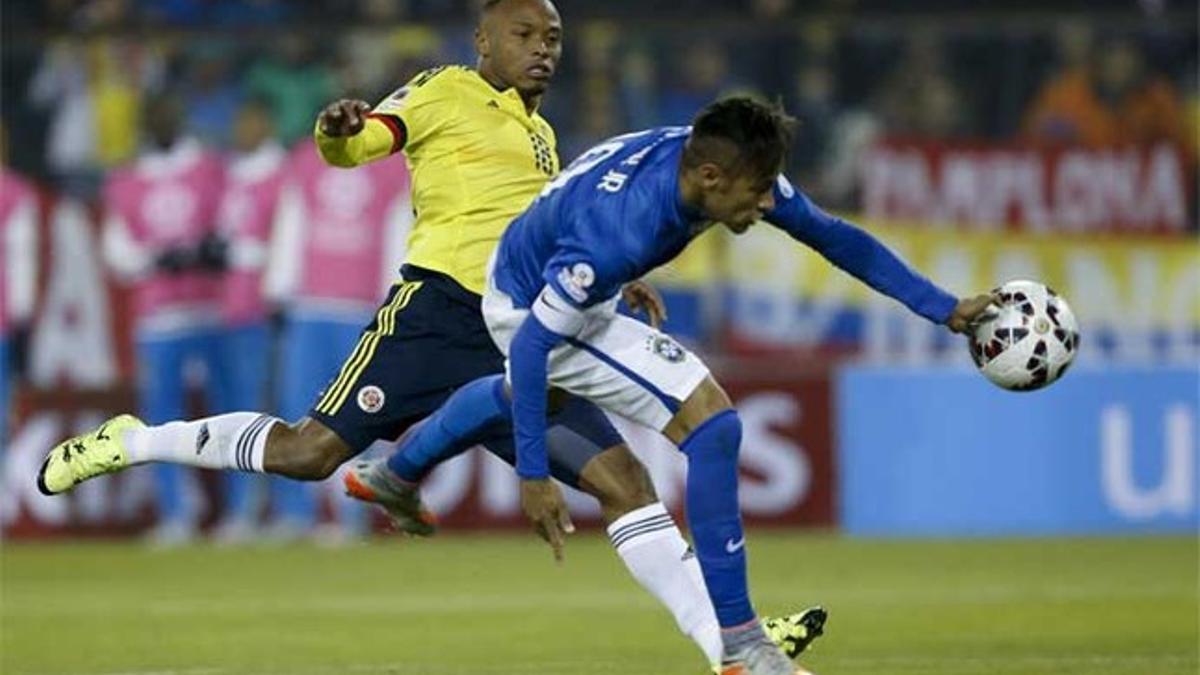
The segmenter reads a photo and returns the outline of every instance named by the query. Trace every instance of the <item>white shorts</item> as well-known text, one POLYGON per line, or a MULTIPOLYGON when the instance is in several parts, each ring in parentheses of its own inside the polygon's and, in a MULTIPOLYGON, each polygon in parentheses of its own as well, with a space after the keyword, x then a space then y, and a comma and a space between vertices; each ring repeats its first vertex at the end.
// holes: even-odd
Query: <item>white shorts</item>
MULTIPOLYGON (((587 321, 579 335, 556 347, 549 356, 547 370, 550 385, 587 399, 609 411, 659 431, 663 430, 687 398, 709 376, 709 370, 699 358, 667 335, 643 323, 617 313, 615 300, 589 309, 585 314, 587 321)), ((483 296, 482 313, 492 339, 507 358, 513 337, 531 311, 514 307, 511 297, 494 287, 489 274, 488 286, 483 296)))

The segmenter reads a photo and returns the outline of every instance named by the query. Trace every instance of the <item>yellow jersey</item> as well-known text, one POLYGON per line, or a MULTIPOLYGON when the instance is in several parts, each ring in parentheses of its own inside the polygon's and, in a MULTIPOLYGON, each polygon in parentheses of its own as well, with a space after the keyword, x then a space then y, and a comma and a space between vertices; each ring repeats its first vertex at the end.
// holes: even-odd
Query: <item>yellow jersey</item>
POLYGON ((317 127, 316 138, 320 152, 327 162, 340 166, 356 166, 404 150, 410 168, 415 219, 409 237, 406 263, 446 274, 474 293, 483 294, 486 264, 506 226, 527 207, 559 169, 555 133, 547 121, 535 112, 530 115, 516 89, 498 91, 471 67, 443 66, 423 72, 372 109, 361 132, 351 137, 328 137, 317 127))

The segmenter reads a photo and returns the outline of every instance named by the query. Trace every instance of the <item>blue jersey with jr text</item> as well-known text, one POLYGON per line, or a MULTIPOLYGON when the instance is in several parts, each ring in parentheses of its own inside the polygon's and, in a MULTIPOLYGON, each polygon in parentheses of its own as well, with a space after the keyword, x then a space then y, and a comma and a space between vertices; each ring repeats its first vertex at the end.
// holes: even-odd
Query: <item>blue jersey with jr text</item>
MULTIPOLYGON (((495 284, 521 307, 529 307, 547 284, 561 297, 581 309, 609 300, 626 284, 676 257, 708 224, 701 214, 683 205, 678 186, 680 158, 690 127, 663 127, 616 137, 589 149, 546 186, 534 203, 506 229, 496 253, 495 284)), ((946 322, 957 300, 917 273, 866 232, 819 209, 784 177, 779 176, 774 189, 775 207, 763 219, 816 250, 840 268, 934 322, 946 322)))
MULTIPOLYGON (((532 205, 507 228, 497 249, 493 277, 495 286, 531 312, 513 338, 509 351, 518 475, 527 479, 543 479, 549 472, 545 448, 545 394, 548 378, 547 359, 551 350, 583 328, 582 311, 618 296, 622 286, 676 257, 708 224, 703 214, 682 203, 679 186, 680 159, 691 129, 686 127, 664 127, 617 137, 588 150, 546 187, 532 205)), ((773 188, 775 205, 763 219, 816 250, 839 267, 934 322, 946 322, 958 301, 916 272, 868 233, 817 208, 782 175, 773 188)))

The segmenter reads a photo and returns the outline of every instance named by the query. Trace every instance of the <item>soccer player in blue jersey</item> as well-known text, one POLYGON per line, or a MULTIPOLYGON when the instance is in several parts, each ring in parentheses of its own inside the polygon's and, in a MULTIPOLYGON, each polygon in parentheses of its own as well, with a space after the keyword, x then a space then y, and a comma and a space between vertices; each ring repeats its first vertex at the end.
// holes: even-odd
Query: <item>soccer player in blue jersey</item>
POLYGON ((508 359, 509 395, 497 375, 463 388, 400 445, 393 464, 441 459, 470 444, 474 434, 506 421, 513 423, 523 510, 560 556, 566 509, 559 489, 552 483, 546 447, 547 387, 560 388, 661 432, 688 456, 686 507, 697 556, 722 629, 724 675, 781 675, 799 672, 764 634, 750 600, 746 575, 746 542, 738 507, 737 462, 742 428, 736 409, 699 358, 651 326, 615 313, 622 286, 674 258, 699 234, 718 222, 739 234, 761 219, 821 253, 831 262, 927 319, 963 333, 992 302, 988 294, 960 300, 913 270, 868 233, 819 209, 780 173, 794 124, 780 109, 745 98, 729 98, 706 107, 689 127, 658 128, 614 138, 589 150, 544 188, 537 200, 507 228, 493 257, 482 308, 490 335, 508 359))

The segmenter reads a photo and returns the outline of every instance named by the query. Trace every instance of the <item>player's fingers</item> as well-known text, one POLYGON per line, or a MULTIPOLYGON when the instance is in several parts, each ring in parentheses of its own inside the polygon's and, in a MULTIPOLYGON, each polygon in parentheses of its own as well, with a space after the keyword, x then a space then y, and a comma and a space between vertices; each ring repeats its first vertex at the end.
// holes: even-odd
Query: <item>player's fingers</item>
POLYGON ((355 109, 359 111, 360 114, 364 114, 370 111, 371 107, 369 103, 361 100, 355 100, 354 105, 355 109))
POLYGON ((350 101, 344 101, 342 107, 346 122, 346 126, 350 129, 356 129, 362 124, 362 114, 354 103, 350 101))
POLYGON ((549 542, 550 540, 548 532, 545 526, 544 522, 539 520, 534 522, 534 529, 538 536, 544 541, 549 542))
POLYGON ((659 302, 651 302, 647 304, 647 312, 650 323, 655 329, 659 329, 666 320, 666 314, 665 307, 659 302))
POLYGON ((652 286, 643 283, 639 285, 639 289, 640 293, 643 297, 643 305, 645 306, 648 317, 652 325, 657 329, 666 319, 666 308, 661 296, 652 286))
POLYGON ((321 114, 321 122, 323 130, 327 133, 335 132, 340 125, 342 118, 342 110, 335 104, 331 104, 324 109, 321 114))
POLYGON ((567 509, 563 508, 559 510, 558 519, 558 524, 562 531, 567 534, 571 534, 575 532, 575 526, 574 526, 569 513, 567 509))
POLYGON ((561 563, 563 560, 563 534, 555 520, 551 518, 544 521, 548 541, 552 549, 556 563, 561 563))

